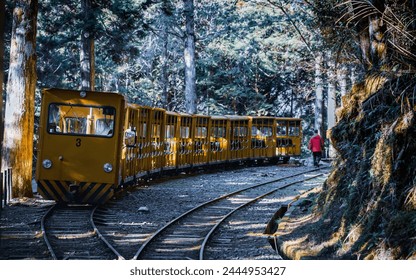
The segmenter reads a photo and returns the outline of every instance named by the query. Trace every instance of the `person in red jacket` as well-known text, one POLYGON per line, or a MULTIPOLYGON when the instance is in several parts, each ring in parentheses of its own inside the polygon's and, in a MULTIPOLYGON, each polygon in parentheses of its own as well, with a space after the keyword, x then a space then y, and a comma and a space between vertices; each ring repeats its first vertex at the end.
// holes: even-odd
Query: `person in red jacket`
POLYGON ((315 130, 314 133, 315 133, 313 137, 310 139, 308 147, 312 152, 313 154, 313 159, 314 165, 315 167, 319 167, 319 163, 321 159, 322 153, 322 149, 324 144, 323 142, 323 138, 318 134, 318 130, 315 130))

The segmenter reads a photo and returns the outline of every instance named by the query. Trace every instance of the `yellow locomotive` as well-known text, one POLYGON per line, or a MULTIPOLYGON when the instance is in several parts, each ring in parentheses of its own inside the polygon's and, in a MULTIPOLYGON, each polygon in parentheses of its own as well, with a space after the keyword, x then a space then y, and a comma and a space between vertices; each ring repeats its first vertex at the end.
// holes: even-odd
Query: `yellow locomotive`
POLYGON ((52 89, 43 89, 42 98, 36 176, 38 191, 44 198, 66 203, 70 202, 96 204, 103 204, 124 187, 147 175, 167 170, 175 170, 211 164, 238 162, 252 160, 271 160, 282 159, 286 161, 292 156, 299 156, 302 134, 301 119, 292 118, 191 115, 166 111, 162 109, 136 105, 127 103, 122 95, 114 93, 52 89))

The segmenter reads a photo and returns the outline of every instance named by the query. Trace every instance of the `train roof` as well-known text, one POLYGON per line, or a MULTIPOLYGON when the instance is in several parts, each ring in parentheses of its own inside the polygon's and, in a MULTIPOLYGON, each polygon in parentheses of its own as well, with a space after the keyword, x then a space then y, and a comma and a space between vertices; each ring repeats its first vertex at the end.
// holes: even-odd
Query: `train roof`
POLYGON ((75 90, 56 88, 43 88, 42 90, 42 94, 49 94, 57 96, 60 94, 65 94, 66 96, 64 97, 73 97, 70 95, 72 95, 77 98, 83 98, 80 94, 85 91, 86 97, 91 94, 96 95, 100 95, 113 96, 117 98, 125 99, 125 97, 119 93, 111 92, 90 91, 86 90, 75 90))
POLYGON ((274 117, 278 120, 287 120, 298 121, 302 121, 302 119, 300 118, 284 117, 274 117))
POLYGON ((225 120, 230 119, 226 116, 216 115, 211 116, 211 119, 216 120, 225 120))
POLYGON ((270 116, 248 116, 249 118, 256 119, 276 119, 276 117, 270 116))
POLYGON ((166 114, 169 115, 180 116, 180 114, 176 112, 170 111, 166 111, 166 114))
POLYGON ((231 115, 227 115, 225 116, 231 120, 249 120, 249 117, 247 116, 231 115))

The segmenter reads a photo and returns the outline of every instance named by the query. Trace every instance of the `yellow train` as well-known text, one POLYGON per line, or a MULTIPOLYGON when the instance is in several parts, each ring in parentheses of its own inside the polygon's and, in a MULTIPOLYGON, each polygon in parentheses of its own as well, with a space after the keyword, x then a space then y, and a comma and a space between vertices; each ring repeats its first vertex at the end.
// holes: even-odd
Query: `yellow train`
POLYGON ((238 116, 216 116, 192 115, 167 111, 163 109, 136 105, 127 103, 122 95, 114 93, 51 89, 43 89, 42 96, 36 175, 38 191, 44 198, 66 203, 74 202, 78 203, 103 204, 126 186, 135 182, 141 177, 167 170, 176 170, 213 164, 223 164, 253 160, 273 160, 282 159, 286 161, 292 156, 300 156, 302 133, 301 118, 287 118, 238 116))

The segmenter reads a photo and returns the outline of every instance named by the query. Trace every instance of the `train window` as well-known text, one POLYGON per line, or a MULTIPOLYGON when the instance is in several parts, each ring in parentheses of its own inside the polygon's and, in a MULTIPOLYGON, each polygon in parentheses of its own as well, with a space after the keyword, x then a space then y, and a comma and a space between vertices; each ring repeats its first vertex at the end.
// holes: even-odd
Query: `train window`
POLYGON ((160 131, 161 130, 160 128, 160 124, 153 124, 152 127, 152 137, 158 137, 156 138, 160 137, 160 133, 161 135, 160 131))
POLYGON ((247 127, 234 127, 233 133, 235 137, 246 137, 247 135, 247 127))
POLYGON ((206 138, 207 136, 207 127, 202 127, 202 126, 200 127, 196 127, 196 133, 195 137, 202 138, 206 138))
POLYGON ((289 124, 289 136, 299 136, 300 134, 300 121, 290 121, 289 124))
POLYGON ((82 118, 66 117, 65 120, 65 125, 64 125, 66 134, 67 133, 76 134, 86 134, 87 123, 87 119, 86 118, 82 118))
POLYGON ((225 138, 226 136, 226 128, 224 127, 212 127, 211 132, 211 136, 214 137, 220 137, 225 138))
POLYGON ((101 118, 96 120, 95 134, 98 135, 107 135, 112 134, 112 130, 114 126, 114 120, 105 118, 101 118))
POLYGON ((190 127, 185 126, 181 126, 180 129, 180 137, 183 138, 189 138, 190 136, 190 127))
POLYGON ((147 130, 147 124, 145 123, 141 123, 139 126, 139 136, 143 138, 146 138, 147 130))
POLYGON ((272 135, 272 128, 270 127, 260 127, 252 126, 252 137, 257 137, 255 136, 264 137, 271 137, 272 135))
POLYGON ((174 125, 166 125, 165 128, 165 137, 169 139, 174 138, 175 134, 174 136, 174 125))
POLYGON ((114 128, 115 108, 106 106, 101 107, 69 104, 59 104, 53 103, 49 105, 47 130, 49 134, 78 135, 86 135, 108 137, 112 137, 113 135, 114 128))
POLYGON ((272 128, 270 127, 262 127, 260 128, 261 136, 266 137, 271 137, 272 135, 272 128))
POLYGON ((277 124, 277 135, 284 136, 288 135, 287 134, 287 121, 278 121, 277 124))

